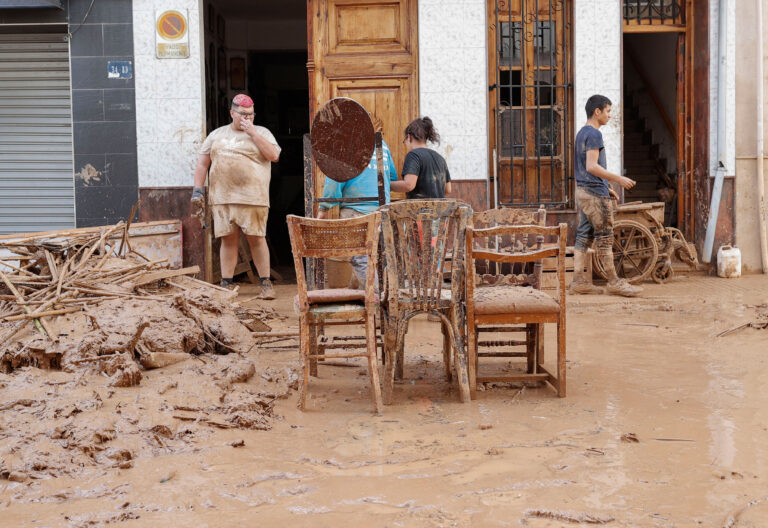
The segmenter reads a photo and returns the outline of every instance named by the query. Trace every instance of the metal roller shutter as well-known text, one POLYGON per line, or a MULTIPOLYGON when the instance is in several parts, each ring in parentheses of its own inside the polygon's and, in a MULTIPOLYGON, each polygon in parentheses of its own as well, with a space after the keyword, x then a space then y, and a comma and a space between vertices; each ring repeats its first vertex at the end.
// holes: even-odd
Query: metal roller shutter
POLYGON ((20 233, 71 228, 75 226, 71 101, 69 58, 69 46, 64 33, 45 34, 0 34, 0 234, 20 233))

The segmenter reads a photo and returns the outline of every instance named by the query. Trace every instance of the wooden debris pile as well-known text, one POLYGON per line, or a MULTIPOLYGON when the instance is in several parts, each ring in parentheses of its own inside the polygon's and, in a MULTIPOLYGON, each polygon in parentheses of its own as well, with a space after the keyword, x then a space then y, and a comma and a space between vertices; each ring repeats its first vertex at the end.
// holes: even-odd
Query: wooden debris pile
POLYGON ((0 241, 0 371, 9 372, 18 367, 31 365, 43 368, 60 368, 66 371, 89 371, 110 376, 114 386, 138 385, 142 368, 157 368, 188 358, 188 354, 247 352, 254 346, 251 331, 240 320, 251 323, 264 318, 232 303, 235 293, 189 277, 199 271, 198 267, 170 269, 166 259, 150 260, 131 248, 128 234, 129 224, 122 222, 93 234, 80 233, 0 241))

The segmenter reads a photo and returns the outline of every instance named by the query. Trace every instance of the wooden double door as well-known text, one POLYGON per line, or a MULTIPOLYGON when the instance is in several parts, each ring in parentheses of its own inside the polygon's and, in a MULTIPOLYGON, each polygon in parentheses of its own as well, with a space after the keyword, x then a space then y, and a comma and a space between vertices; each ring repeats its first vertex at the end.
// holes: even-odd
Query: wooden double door
MULTIPOLYGON (((382 122, 384 139, 391 151, 399 175, 406 152, 403 142, 403 132, 408 123, 418 115, 417 0, 308 0, 308 67, 311 117, 328 100, 335 97, 349 97, 361 103, 371 114, 382 122)), ((320 177, 315 180, 317 184, 316 195, 321 194, 324 178, 320 177)))

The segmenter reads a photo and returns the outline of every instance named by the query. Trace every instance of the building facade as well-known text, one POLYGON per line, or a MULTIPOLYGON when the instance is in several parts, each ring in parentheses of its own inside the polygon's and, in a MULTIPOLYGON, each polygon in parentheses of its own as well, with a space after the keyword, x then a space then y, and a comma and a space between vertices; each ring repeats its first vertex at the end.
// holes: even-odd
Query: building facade
MULTIPOLYGON (((303 173, 301 143, 315 109, 331 96, 355 97, 384 123, 384 135, 399 167, 404 157, 402 130, 413 117, 429 115, 443 138, 437 148, 447 160, 459 196, 477 208, 547 206, 550 220, 574 223, 572 138, 585 121, 584 104, 589 95, 600 93, 614 101, 612 122, 603 129, 609 170, 630 176, 639 183, 625 200, 666 201, 666 224, 678 226, 701 253, 704 247, 715 175, 724 175, 714 245, 739 245, 747 271, 762 268, 757 167, 757 107, 759 86, 757 60, 765 61, 766 46, 759 52, 757 0, 354 0, 253 0, 39 0, 55 7, 0 9, 0 41, 20 48, 37 34, 57 39, 58 98, 43 84, 25 98, 19 90, 51 68, 50 57, 37 57, 38 71, 17 72, 16 55, 6 60, 0 96, 15 113, 0 117, 2 151, 15 165, 0 168, 3 208, 14 214, 0 213, 0 230, 11 232, 103 224, 123 219, 140 197, 142 220, 186 217, 197 148, 209 130, 228 123, 228 101, 234 93, 247 92, 256 100, 257 122, 271 128, 284 150, 273 170, 270 233, 278 258, 286 258, 284 214, 303 213, 303 173), (179 14, 184 26, 182 53, 160 52, 165 41, 158 21, 170 10, 179 14), (38 111, 47 118, 56 115, 57 139, 46 138, 30 128, 38 111), (66 119, 65 74, 69 77, 70 120, 66 119), (58 157, 33 155, 55 143, 58 157), (23 150, 18 138, 36 146, 23 150), (55 109, 46 110, 44 100, 53 101, 55 109)), ((202 233, 192 220, 184 218, 185 242, 190 262, 201 262, 202 233)), ((761 0, 765 20, 768 0, 761 0)))

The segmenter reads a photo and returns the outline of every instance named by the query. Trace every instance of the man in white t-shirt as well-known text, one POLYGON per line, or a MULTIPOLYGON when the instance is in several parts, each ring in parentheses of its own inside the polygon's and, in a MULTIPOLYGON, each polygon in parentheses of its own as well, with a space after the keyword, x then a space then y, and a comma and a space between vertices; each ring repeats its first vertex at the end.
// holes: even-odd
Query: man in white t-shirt
POLYGON ((270 256, 265 237, 269 206, 269 187, 271 175, 271 162, 277 162, 281 149, 268 129, 253 124, 254 106, 252 99, 244 94, 239 94, 233 98, 230 112, 232 123, 212 131, 205 140, 200 150, 194 177, 194 188, 192 196, 192 210, 201 210, 203 203, 203 186, 207 173, 209 180, 209 198, 214 226, 214 235, 221 240, 220 263, 222 277, 221 286, 231 287, 237 261, 240 231, 244 233, 249 243, 253 260, 261 280, 262 298, 274 300, 274 293, 270 278, 270 256))

